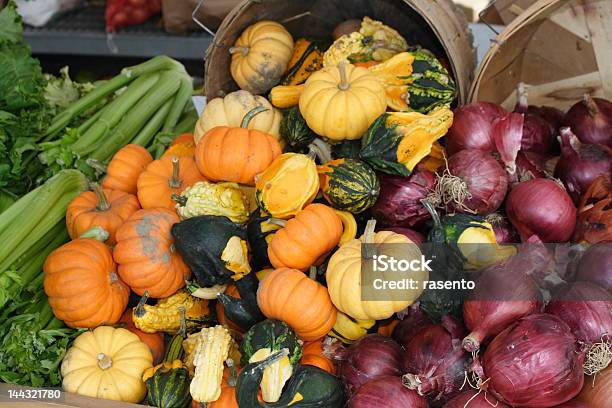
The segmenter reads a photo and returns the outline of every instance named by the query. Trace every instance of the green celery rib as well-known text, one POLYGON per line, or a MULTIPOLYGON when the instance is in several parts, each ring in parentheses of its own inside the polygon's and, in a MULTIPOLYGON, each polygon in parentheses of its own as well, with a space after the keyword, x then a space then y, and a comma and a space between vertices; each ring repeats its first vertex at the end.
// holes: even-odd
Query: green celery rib
MULTIPOLYGON (((29 241, 25 243, 28 247, 26 251, 9 267, 14 270, 20 270, 27 264, 32 262, 32 260, 52 242, 55 240, 58 235, 61 236, 63 231, 65 233, 65 221, 62 219, 46 234, 37 241, 33 243, 29 241)), ((1 274, 4 271, 0 271, 1 274)))
POLYGON ((185 69, 183 65, 177 61, 169 57, 164 55, 160 56, 157 56, 149 60, 135 66, 125 68, 121 71, 121 75, 126 75, 130 77, 136 77, 148 73, 165 70, 176 70, 185 72, 185 69))
POLYGON ((174 101, 170 99, 164 103, 164 104, 147 123, 140 131, 136 137, 130 143, 135 144, 145 147, 148 145, 155 135, 161 128, 172 106, 174 101))
POLYGON ((27 194, 21 197, 18 201, 13 204, 7 209, 0 214, 0 235, 13 224, 20 225, 20 216, 25 213, 38 193, 42 187, 38 187, 27 194))
POLYGON ((164 125, 161 131, 163 133, 168 133, 172 132, 180 118, 183 111, 187 103, 190 101, 193 88, 193 84, 191 78, 183 75, 180 80, 180 86, 169 114, 166 118, 164 125))
POLYGON ((78 129, 80 134, 82 135, 90 129, 93 125, 100 117, 104 112, 105 111, 104 109, 100 109, 93 115, 80 125, 78 129))
POLYGON ((198 117, 194 109, 193 112, 188 113, 183 115, 182 119, 178 122, 173 130, 173 134, 179 135, 183 133, 194 133, 195 127, 198 117))

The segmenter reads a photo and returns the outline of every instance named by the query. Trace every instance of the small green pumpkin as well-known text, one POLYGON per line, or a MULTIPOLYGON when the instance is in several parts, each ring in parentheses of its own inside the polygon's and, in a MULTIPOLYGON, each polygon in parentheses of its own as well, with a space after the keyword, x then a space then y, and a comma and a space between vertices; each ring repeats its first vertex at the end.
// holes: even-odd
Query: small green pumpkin
POLYGON ((284 111, 280 127, 280 135, 294 151, 299 152, 304 149, 315 139, 316 135, 308 126, 301 114, 297 105, 284 111))
POLYGON ((259 282, 255 274, 249 274, 234 282, 240 296, 239 298, 223 293, 217 294, 217 298, 222 304, 226 318, 239 326, 242 330, 247 331, 255 324, 265 319, 258 306, 256 296, 259 282))
POLYGON ((236 280, 252 271, 248 262, 248 250, 246 228, 225 217, 207 215, 194 217, 173 225, 171 231, 175 240, 174 245, 194 275, 199 286, 204 287, 226 284, 232 279, 236 280))
POLYGON ((190 390, 190 379, 188 370, 183 365, 181 359, 183 352, 182 343, 184 338, 182 334, 177 334, 172 339, 169 344, 163 363, 147 370, 143 375, 148 392, 147 397, 148 404, 160 408, 181 408, 189 406, 191 401, 190 390))
POLYGON ((262 361, 246 365, 239 375, 236 389, 238 405, 242 408, 276 407, 307 408, 319 407, 332 408, 343 408, 346 401, 342 383, 339 378, 317 367, 310 365, 299 365, 286 385, 280 399, 274 403, 266 403, 258 401, 258 388, 266 368, 285 355, 287 350, 274 353, 262 361))
POLYGON ((281 81, 281 85, 298 85, 304 83, 312 73, 322 68, 323 64, 323 55, 321 51, 321 44, 304 38, 299 38, 294 44, 294 52, 288 64, 288 69, 281 81))
POLYGON ((372 169, 364 163, 355 159, 336 159, 328 162, 318 167, 321 188, 325 198, 334 208, 354 213, 360 213, 373 206, 378 198, 380 187, 378 178, 372 169))
POLYGON ((275 232, 283 227, 277 223, 269 221, 273 218, 269 215, 262 215, 262 211, 258 208, 251 215, 247 225, 247 232, 248 242, 252 252, 251 265, 254 270, 258 271, 270 266, 271 265, 267 253, 268 245, 274 235, 275 232))

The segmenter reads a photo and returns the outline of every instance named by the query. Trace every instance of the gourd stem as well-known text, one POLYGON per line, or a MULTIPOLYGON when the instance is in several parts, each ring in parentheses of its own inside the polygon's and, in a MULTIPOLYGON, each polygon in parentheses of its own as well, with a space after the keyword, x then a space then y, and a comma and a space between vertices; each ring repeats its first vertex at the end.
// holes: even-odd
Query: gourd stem
POLYGON ((248 128, 250 121, 258 114, 269 110, 269 109, 263 106, 257 106, 246 113, 241 123, 240 127, 245 129, 248 128))
POLYGON ((270 218, 269 217, 268 222, 272 224, 277 225, 283 228, 286 226, 287 222, 287 220, 285 220, 277 218, 270 218))
POLYGON ((245 56, 248 55, 249 51, 249 47, 244 47, 234 46, 229 48, 229 53, 232 54, 241 53, 245 56))
POLYGON ((149 297, 149 293, 146 289, 143 295, 139 301, 134 311, 137 317, 142 317, 145 313, 146 312, 144 308, 144 306, 149 297))
POLYGON ((599 114, 599 108, 590 94, 586 93, 585 93, 583 97, 583 101, 585 104, 588 110, 590 115, 593 117, 599 114))
POLYGON ((103 190, 98 183, 90 183, 90 187, 96 195, 97 197, 97 204, 96 209, 99 211, 107 211, 111 207, 107 199, 103 190))
POLYGON ((229 358, 226 361, 226 365, 228 366, 229 372, 229 376, 227 380, 227 384, 232 387, 235 387, 237 383, 237 377, 238 375, 236 367, 234 362, 233 359, 229 358))
POLYGON ((172 160, 173 172, 171 177, 168 182, 169 186, 172 188, 178 188, 181 186, 182 182, 179 177, 180 172, 179 159, 178 157, 173 157, 172 160))
POLYGON ((103 353, 99 353, 97 356, 98 363, 98 367, 103 370, 105 370, 111 367, 112 365, 112 361, 110 357, 103 353))
POLYGON ((180 322, 180 327, 178 333, 181 337, 185 338, 187 333, 186 321, 185 310, 185 306, 181 306, 177 309, 179 310, 180 322))
POLYGON ((309 155, 313 154, 317 156, 322 164, 328 162, 332 160, 331 148, 330 145, 321 139, 315 138, 309 145, 309 155))
POLYGON ((374 240, 376 224, 376 219, 372 219, 367 222, 364 232, 363 237, 363 244, 365 244, 364 251, 364 255, 363 253, 365 259, 373 259, 374 255, 376 255, 376 251, 374 247, 374 240))
POLYGON ((78 238, 92 238, 97 240, 101 242, 107 241, 110 235, 109 232, 102 227, 98 226, 89 229, 79 236, 78 238))
POLYGON ((309 272, 309 278, 312 280, 316 280, 317 274, 317 267, 315 266, 311 266, 309 272))
POLYGON ((187 198, 181 195, 173 193, 170 198, 182 207, 186 206, 187 202, 187 198))
POLYGON ((340 61, 338 65, 339 72, 340 76, 340 80, 341 80, 338 86, 339 89, 344 91, 348 89, 349 89, 350 85, 348 81, 348 80, 346 72, 345 61, 340 61))

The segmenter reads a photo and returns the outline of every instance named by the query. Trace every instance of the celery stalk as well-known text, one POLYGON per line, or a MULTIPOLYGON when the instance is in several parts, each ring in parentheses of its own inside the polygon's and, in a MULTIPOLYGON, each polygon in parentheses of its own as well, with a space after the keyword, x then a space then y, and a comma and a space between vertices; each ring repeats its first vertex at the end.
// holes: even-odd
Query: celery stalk
POLYGON ((146 147, 161 128, 165 120, 169 113, 174 102, 174 99, 169 99, 155 114, 140 131, 136 136, 131 142, 131 143, 146 147))
POLYGON ((171 109, 165 121, 161 133, 171 133, 179 120, 182 113, 187 103, 190 101, 193 88, 193 84, 191 78, 183 75, 180 80, 180 86, 171 109))

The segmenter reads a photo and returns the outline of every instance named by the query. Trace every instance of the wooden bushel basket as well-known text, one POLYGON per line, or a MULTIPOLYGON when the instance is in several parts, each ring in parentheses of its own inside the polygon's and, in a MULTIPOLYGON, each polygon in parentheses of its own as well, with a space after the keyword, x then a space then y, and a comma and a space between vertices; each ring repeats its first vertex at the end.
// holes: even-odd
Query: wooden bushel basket
POLYGON ((381 21, 399 31, 410 44, 419 44, 431 50, 438 56, 447 60, 458 85, 460 102, 466 102, 475 67, 475 53, 465 15, 449 0, 244 0, 225 18, 205 56, 205 85, 206 95, 209 99, 223 95, 238 89, 230 74, 230 55, 228 51, 245 28, 258 21, 267 19, 280 22, 289 30, 295 39, 301 36, 331 40, 331 33, 337 24, 347 19, 360 19, 365 16, 381 21))
POLYGON ((516 101, 516 85, 522 81, 528 85, 529 104, 554 106, 565 111, 585 94, 612 99, 612 0, 538 0, 512 21, 499 36, 485 57, 476 75, 471 92, 470 101, 488 101, 498 103, 507 108, 512 108, 516 101))

